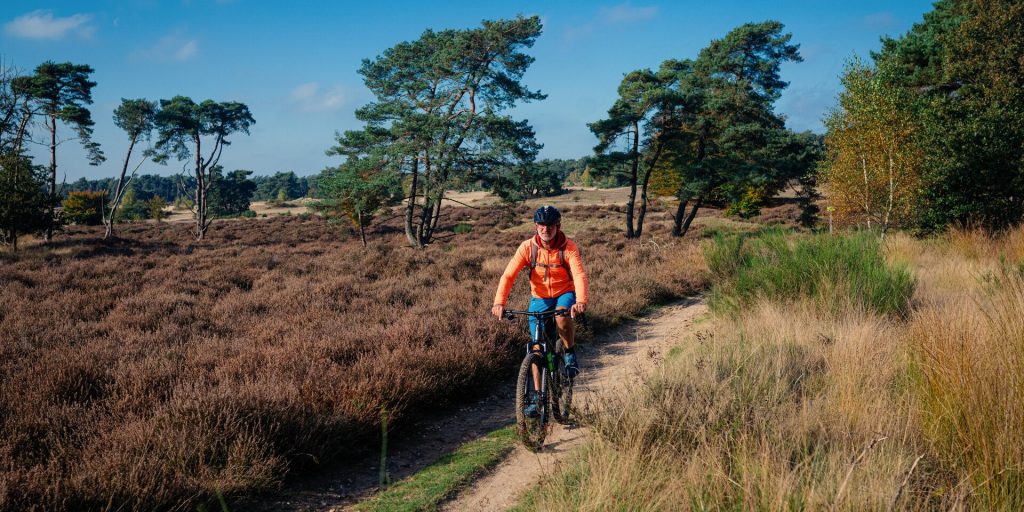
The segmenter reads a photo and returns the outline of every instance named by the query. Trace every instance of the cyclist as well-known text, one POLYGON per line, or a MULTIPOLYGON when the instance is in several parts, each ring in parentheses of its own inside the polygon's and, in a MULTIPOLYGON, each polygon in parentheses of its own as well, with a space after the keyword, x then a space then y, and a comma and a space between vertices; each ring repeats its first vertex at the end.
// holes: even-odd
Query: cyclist
MULTIPOLYGON (((521 243, 501 276, 491 313, 501 319, 507 299, 517 274, 525 268, 530 268, 531 301, 529 311, 549 311, 553 309, 570 309, 570 317, 555 317, 559 337, 565 348, 565 366, 569 377, 575 377, 578 372, 578 361, 574 350, 575 316, 586 311, 588 282, 578 247, 560 231, 561 213, 554 206, 542 206, 535 211, 534 219, 536 234, 532 238, 521 243)), ((537 413, 534 399, 524 412, 531 416, 537 413)), ((534 369, 534 389, 540 389, 539 372, 534 369)), ((531 335, 536 332, 536 318, 529 317, 531 335)))

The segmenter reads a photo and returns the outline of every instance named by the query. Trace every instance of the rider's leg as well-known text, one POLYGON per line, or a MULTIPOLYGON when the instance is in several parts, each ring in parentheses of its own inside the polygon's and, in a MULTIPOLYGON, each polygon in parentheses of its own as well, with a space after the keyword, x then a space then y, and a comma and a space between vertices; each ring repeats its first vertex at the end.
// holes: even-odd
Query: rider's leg
MULTIPOLYGON (((568 350, 572 349, 574 345, 575 330, 574 321, 571 317, 565 316, 556 317, 556 323, 558 330, 559 336, 565 348, 568 350)), ((555 309, 561 310, 568 309, 567 307, 560 306, 555 309)))
MULTIPOLYGON (((535 312, 548 311, 554 304, 555 300, 532 297, 527 311, 535 312)), ((531 339, 536 342, 538 333, 537 328, 540 323, 535 317, 528 317, 531 339)), ((538 393, 541 389, 541 375, 540 368, 534 364, 532 370, 533 376, 534 388, 538 393)), ((534 350, 533 345, 530 350, 534 350)), ((553 350, 553 347, 548 348, 553 350)))
MULTIPOLYGON (((571 317, 565 316, 556 317, 556 322, 561 340, 565 348, 564 358, 566 371, 570 378, 574 378, 578 373, 578 362, 574 348, 575 326, 574 320, 571 317)), ((575 292, 568 292, 558 297, 556 309, 569 309, 575 302, 575 292)))
MULTIPOLYGON (((564 346, 568 350, 573 349, 574 345, 575 328, 574 321, 570 316, 560 316, 555 318, 558 332, 564 346)), ((575 292, 568 292, 559 296, 556 300, 556 309, 559 310, 569 309, 576 301, 575 292)))

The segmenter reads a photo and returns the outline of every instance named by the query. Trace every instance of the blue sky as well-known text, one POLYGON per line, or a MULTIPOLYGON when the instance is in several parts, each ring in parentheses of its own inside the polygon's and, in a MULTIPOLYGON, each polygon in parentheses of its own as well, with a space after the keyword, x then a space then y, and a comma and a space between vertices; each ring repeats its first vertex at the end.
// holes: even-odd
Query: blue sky
MULTIPOLYGON (((760 1, 745 0, 650 2, 482 2, 478 1, 420 2, 264 2, 248 0, 104 1, 35 2, 7 0, 0 5, 0 58, 27 72, 45 60, 90 64, 95 69, 92 111, 96 137, 109 159, 99 167, 90 167, 74 141, 61 146, 58 155, 59 173, 69 180, 116 175, 128 143, 110 117, 122 98, 162 99, 181 94, 198 100, 241 101, 249 106, 256 121, 249 136, 235 135, 220 162, 228 169, 245 168, 264 174, 289 170, 308 175, 340 161, 323 153, 334 142, 334 132, 360 127, 352 112, 372 99, 356 71, 362 58, 373 58, 395 43, 416 38, 425 29, 478 27, 480 20, 537 14, 543 20, 544 32, 530 52, 536 59, 523 82, 548 94, 547 100, 518 107, 513 114, 531 121, 544 148, 540 157, 573 158, 589 154, 596 141, 585 124, 603 117, 615 98, 617 85, 625 73, 638 68, 655 68, 666 58, 695 58, 700 49, 741 23, 774 19, 783 22, 806 60, 783 67, 783 78, 791 84, 776 106, 792 129, 822 131, 821 117, 835 100, 844 59, 878 49, 880 36, 902 34, 931 9, 931 0, 841 2, 829 0, 760 1)), ((146 163, 139 172, 169 175, 182 170, 174 161, 165 166, 146 163)))

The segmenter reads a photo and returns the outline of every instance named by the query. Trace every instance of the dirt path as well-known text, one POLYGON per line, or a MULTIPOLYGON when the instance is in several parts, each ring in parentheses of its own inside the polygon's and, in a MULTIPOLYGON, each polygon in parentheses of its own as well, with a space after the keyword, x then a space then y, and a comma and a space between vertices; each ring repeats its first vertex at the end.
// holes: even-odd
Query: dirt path
MULTIPOLYGON (((580 407, 597 394, 622 380, 646 371, 661 360, 667 350, 688 333, 694 319, 707 310, 702 299, 688 299, 660 308, 650 316, 616 329, 578 348, 584 371, 576 382, 574 403, 580 407)), ((393 434, 388 464, 389 475, 396 481, 411 475, 465 443, 513 422, 514 386, 510 381, 496 384, 480 398, 455 410, 426 416, 393 434)), ((256 497, 231 504, 231 510, 276 511, 308 511, 341 510, 376 491, 379 459, 375 451, 369 448, 363 456, 357 456, 344 463, 322 468, 315 475, 291 482, 283 492, 256 497)), ((519 447, 498 467, 445 506, 445 510, 504 510, 516 503, 521 494, 545 475, 550 474, 571 450, 584 441, 584 429, 567 429, 557 424, 542 452, 535 454, 519 447)))
MULTIPOLYGON (((594 400, 600 393, 647 372, 662 360, 666 352, 689 332, 695 319, 707 311, 703 300, 691 299, 662 308, 651 316, 612 332, 579 349, 584 368, 590 369, 576 380, 574 403, 581 406, 594 400)), ((543 450, 535 454, 520 446, 492 472, 472 485, 443 507, 447 511, 503 511, 516 504, 523 493, 555 470, 570 452, 584 441, 586 429, 556 426, 543 450)))

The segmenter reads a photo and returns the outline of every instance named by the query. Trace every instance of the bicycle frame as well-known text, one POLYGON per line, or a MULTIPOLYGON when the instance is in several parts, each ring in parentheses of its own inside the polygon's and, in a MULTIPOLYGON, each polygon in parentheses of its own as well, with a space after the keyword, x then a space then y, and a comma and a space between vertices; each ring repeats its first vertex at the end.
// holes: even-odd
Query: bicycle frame
MULTIPOLYGON (((527 353, 532 352, 533 346, 539 346, 539 353, 544 357, 548 364, 548 369, 553 375, 556 371, 556 367, 552 353, 557 353, 558 350, 548 351, 548 344, 549 340, 557 343, 561 339, 556 335, 554 340, 551 340, 545 327, 545 322, 550 319, 561 316, 570 316, 569 309, 557 309, 540 312, 516 310, 506 310, 503 317, 511 319, 515 316, 525 316, 537 318, 536 328, 531 340, 527 345, 527 353)), ((542 387, 546 384, 542 382, 542 387)))

